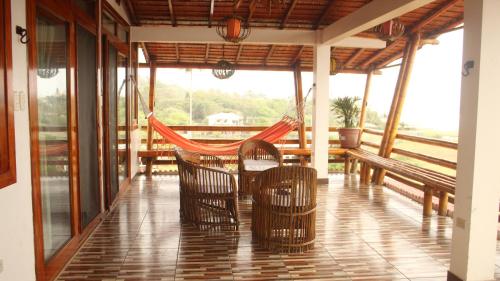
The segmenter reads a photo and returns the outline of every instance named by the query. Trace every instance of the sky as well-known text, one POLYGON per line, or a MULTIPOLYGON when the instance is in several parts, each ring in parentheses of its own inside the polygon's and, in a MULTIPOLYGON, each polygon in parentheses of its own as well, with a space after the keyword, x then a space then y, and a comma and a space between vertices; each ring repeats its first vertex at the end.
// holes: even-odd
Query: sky
MULTIPOLYGON (((448 131, 458 131, 461 76, 463 30, 459 30, 439 36, 439 45, 426 45, 418 51, 413 71, 411 78, 401 121, 413 127, 448 131)), ((238 70, 230 79, 220 80, 212 76, 211 70, 193 70, 192 74, 183 69, 158 69, 156 78, 164 84, 174 84, 195 90, 202 89, 219 89, 223 91, 244 94, 249 92, 260 93, 270 97, 288 98, 294 96, 293 72, 273 71, 248 71, 238 70)), ((374 75, 368 104, 369 108, 383 114, 387 114, 390 107, 399 70, 399 66, 382 70, 382 75, 374 75)), ((355 96, 363 97, 366 75, 360 74, 338 74, 330 77, 330 97, 355 96)), ((313 77, 311 72, 304 72, 302 76, 303 82, 304 96, 312 85, 313 77)), ((141 69, 139 74, 142 78, 149 76, 149 69, 141 69)))

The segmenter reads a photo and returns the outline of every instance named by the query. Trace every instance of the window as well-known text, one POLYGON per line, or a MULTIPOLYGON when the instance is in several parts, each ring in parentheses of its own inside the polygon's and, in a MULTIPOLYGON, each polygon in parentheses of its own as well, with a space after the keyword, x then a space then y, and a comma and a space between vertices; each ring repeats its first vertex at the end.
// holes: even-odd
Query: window
POLYGON ((0 84, 0 189, 16 182, 15 159, 15 153, 13 113, 13 102, 11 74, 12 70, 12 56, 11 52, 12 44, 11 38, 10 7, 10 0, 0 0, 0 84))

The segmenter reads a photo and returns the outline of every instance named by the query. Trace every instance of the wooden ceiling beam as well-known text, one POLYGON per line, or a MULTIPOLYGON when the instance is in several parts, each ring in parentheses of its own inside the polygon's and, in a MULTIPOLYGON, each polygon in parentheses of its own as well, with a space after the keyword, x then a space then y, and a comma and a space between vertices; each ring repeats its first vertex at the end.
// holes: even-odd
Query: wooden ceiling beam
MULTIPOLYGON (((255 65, 243 64, 235 64, 234 67, 238 70, 248 70, 271 71, 294 71, 294 67, 290 66, 255 65)), ((214 64, 192 63, 160 63, 162 62, 154 64, 158 68, 183 68, 206 69, 212 69, 214 64)), ((368 73, 366 70, 362 70, 346 68, 338 71, 341 73, 364 74, 368 73)), ((309 72, 313 71, 311 66, 302 66, 301 71, 309 72)), ((141 68, 148 68, 151 66, 148 64, 142 63, 138 65, 141 68)), ((373 74, 378 74, 377 72, 373 74)))
POLYGON ((269 60, 272 56, 275 49, 276 45, 271 45, 271 47, 270 47, 267 55, 264 61, 264 65, 268 65, 268 62, 269 60))
POLYGON ((324 10, 322 11, 321 15, 313 26, 313 27, 314 30, 318 29, 323 22, 326 18, 328 15, 330 11, 336 3, 338 1, 332 0, 324 10))
MULTIPOLYGON (((409 27, 410 32, 414 32, 418 31, 427 24, 450 8, 455 4, 457 0, 452 0, 446 2, 431 12, 425 17, 410 28, 409 27)), ((389 44, 386 48, 379 51, 371 57, 361 64, 361 67, 365 68, 378 59, 393 49, 392 47, 396 46, 400 41, 404 39, 404 37, 400 37, 393 42, 389 44)), ((384 60, 384 62, 396 60, 391 58, 384 60)), ((377 67, 382 67, 386 65, 377 64, 377 67)), ((397 54, 402 56, 402 52, 397 54)))
POLYGON ((238 9, 243 1, 244 0, 235 0, 233 7, 233 9, 236 9, 234 10, 238 9))
POLYGON ((168 0, 168 5, 170 14, 171 22, 172 26, 177 26, 177 23, 174 9, 172 1, 174 0, 168 0))
POLYGON ((180 55, 179 44, 177 43, 175 43, 176 59, 177 63, 181 62, 180 61, 180 55))
POLYGON ((362 55, 365 50, 365 49, 362 48, 358 50, 345 62, 345 65, 346 67, 352 65, 353 62, 362 55))
POLYGON ((210 3, 209 18, 208 23, 208 27, 211 28, 212 26, 213 17, 214 11, 215 0, 211 0, 210 3))
POLYGON ((284 29, 288 20, 292 13, 298 1, 299 0, 293 0, 290 5, 286 14, 282 20, 280 25, 280 29, 284 29))
POLYGON ((294 65, 299 61, 304 50, 306 46, 304 45, 302 45, 293 59, 290 64, 291 65, 293 66, 294 65))
MULTIPOLYGON (((179 43, 195 44, 205 44, 210 43, 217 44, 224 43, 223 38, 205 26, 183 26, 173 27, 165 25, 159 25, 155 26, 132 26, 130 29, 130 38, 131 42, 179 43)), ((317 43, 317 31, 307 30, 286 30, 259 28, 253 28, 250 36, 245 40, 245 44, 274 45, 307 45, 311 46, 317 43)), ((386 42, 379 39, 353 36, 344 39, 335 43, 334 46, 341 48, 368 48, 378 49, 386 47, 386 42)))
POLYGON ((424 19, 420 21, 412 27, 410 32, 413 33, 417 32, 426 25, 431 22, 438 17, 455 5, 458 1, 459 0, 452 0, 445 3, 439 7, 435 10, 430 12, 424 19))
POLYGON ((250 22, 251 18, 252 18, 254 13, 257 6, 257 0, 252 0, 249 5, 249 12, 246 20, 248 21, 246 22, 250 22))
POLYGON ((135 11, 131 2, 131 0, 125 0, 125 5, 131 21, 132 21, 132 24, 137 25, 140 23, 137 21, 137 17, 135 11))
POLYGON ((238 50, 237 55, 235 59, 235 63, 237 64, 240 59, 243 49, 243 46, 245 45, 241 44, 240 43, 238 50))
POLYGON ((206 44, 205 57, 205 63, 207 63, 209 57, 210 45, 211 44, 206 44))

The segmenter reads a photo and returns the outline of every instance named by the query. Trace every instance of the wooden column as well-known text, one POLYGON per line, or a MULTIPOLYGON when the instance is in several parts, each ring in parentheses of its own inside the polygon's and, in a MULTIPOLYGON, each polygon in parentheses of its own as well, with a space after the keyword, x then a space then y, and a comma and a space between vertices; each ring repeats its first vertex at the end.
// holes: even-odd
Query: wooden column
POLYGON ((423 211, 423 215, 424 217, 431 216, 432 214, 433 206, 432 202, 433 196, 433 191, 431 187, 425 186, 424 189, 424 196, 423 211))
MULTIPOLYGON (((359 134, 358 145, 360 145, 361 144, 362 136, 366 121, 367 109, 368 101, 371 87, 371 83, 373 74, 373 71, 369 71, 367 75, 364 94, 359 120, 360 136, 359 134)), ((351 173, 356 173, 358 163, 357 159, 354 159, 351 168, 351 173)))
MULTIPOLYGON (((300 62, 295 65, 294 71, 295 91, 296 106, 297 116, 300 121, 298 129, 299 143, 299 149, 305 149, 307 145, 306 130, 305 126, 304 105, 302 85, 302 81, 301 72, 300 62)), ((306 166, 307 162, 304 156, 300 156, 300 161, 302 166, 306 166)))
MULTIPOLYGON (((154 113, 154 107, 156 76, 156 67, 155 65, 151 63, 150 66, 150 75, 149 98, 149 110, 154 113)), ((153 129, 148 122, 147 133, 147 149, 149 152, 152 148, 153 144, 153 129)), ((151 177, 152 175, 152 170, 153 158, 151 157, 147 159, 146 166, 146 176, 151 177)))
POLYGON ((446 216, 447 215, 448 207, 448 193, 445 191, 440 191, 439 196, 439 202, 438 215, 442 216, 446 216))
MULTIPOLYGON (((390 115, 389 115, 384 133, 384 137, 379 151, 379 155, 386 158, 390 157, 397 134, 401 116, 403 109, 406 96, 408 90, 411 73, 420 41, 420 34, 416 33, 412 38, 407 45, 404 58, 402 63, 394 98, 391 107, 390 115)), ((378 169, 373 178, 374 182, 378 185, 382 184, 385 176, 385 170, 378 169)))

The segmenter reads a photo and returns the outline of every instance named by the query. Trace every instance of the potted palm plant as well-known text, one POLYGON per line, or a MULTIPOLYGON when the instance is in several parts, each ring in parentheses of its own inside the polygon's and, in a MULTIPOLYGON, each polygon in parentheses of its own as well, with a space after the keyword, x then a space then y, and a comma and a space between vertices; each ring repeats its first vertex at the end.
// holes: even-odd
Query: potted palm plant
POLYGON ((343 148, 357 148, 359 145, 358 141, 360 133, 360 130, 358 126, 358 121, 360 110, 359 104, 360 98, 358 97, 342 97, 334 99, 331 107, 331 111, 335 113, 336 117, 343 126, 337 130, 339 135, 341 146, 343 148))

